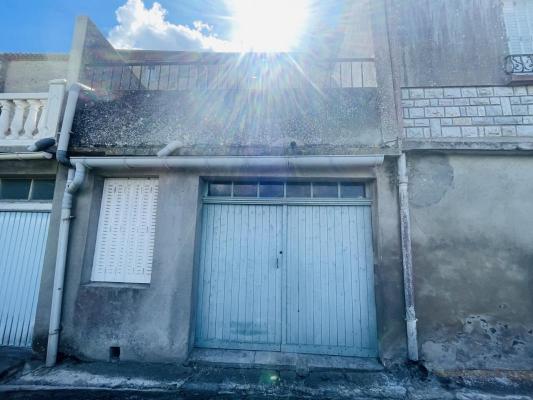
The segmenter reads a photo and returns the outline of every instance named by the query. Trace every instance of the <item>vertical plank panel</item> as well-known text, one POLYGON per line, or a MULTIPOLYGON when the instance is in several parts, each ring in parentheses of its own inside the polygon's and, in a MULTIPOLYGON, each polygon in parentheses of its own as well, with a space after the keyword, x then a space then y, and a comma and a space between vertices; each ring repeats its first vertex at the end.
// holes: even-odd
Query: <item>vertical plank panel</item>
POLYGON ((350 264, 350 273, 349 277, 350 281, 352 295, 350 300, 352 305, 352 342, 354 347, 362 347, 361 332, 361 306, 359 286, 359 266, 357 256, 358 252, 357 243, 357 221, 356 208, 349 207, 348 210, 348 217, 347 221, 348 229, 350 253, 349 252, 350 264))
POLYGON ((230 327, 232 304, 230 301, 232 290, 232 282, 234 275, 234 263, 235 241, 235 207, 227 207, 226 215, 227 219, 227 231, 226 235, 227 239, 226 256, 224 279, 224 291, 222 299, 223 310, 222 317, 222 331, 221 335, 223 340, 229 340, 231 331, 230 327))
POLYGON ((287 307, 286 338, 282 343, 282 350, 308 353, 365 356, 375 356, 377 350, 373 282, 372 238, 369 206, 321 205, 289 205, 287 225, 287 307))
POLYGON ((0 264, 0 345, 23 347, 31 346, 36 306, 36 300, 38 296, 45 244, 48 231, 49 213, 45 212, 0 212, 0 264))
POLYGON ((364 207, 365 221, 365 235, 366 239, 365 243, 366 263, 365 261, 366 269, 367 293, 367 304, 369 325, 369 353, 373 352, 377 354, 377 326, 375 302, 374 277, 374 263, 372 237, 372 216, 370 207, 364 207))
POLYGON ((202 236, 199 264, 199 290, 196 343, 201 347, 279 350, 281 333, 274 331, 282 329, 276 314, 280 306, 279 300, 281 287, 279 277, 280 273, 275 267, 275 259, 277 252, 277 239, 281 225, 279 206, 273 206, 218 204, 204 204, 203 209, 202 236))
POLYGON ((357 208, 358 220, 358 255, 360 275, 361 278, 360 283, 360 292, 362 315, 362 348, 369 348, 370 339, 369 338, 370 335, 369 330, 369 319, 367 299, 368 297, 368 288, 366 276, 366 253, 365 251, 366 245, 365 241, 367 240, 365 233, 365 217, 363 208, 357 208))

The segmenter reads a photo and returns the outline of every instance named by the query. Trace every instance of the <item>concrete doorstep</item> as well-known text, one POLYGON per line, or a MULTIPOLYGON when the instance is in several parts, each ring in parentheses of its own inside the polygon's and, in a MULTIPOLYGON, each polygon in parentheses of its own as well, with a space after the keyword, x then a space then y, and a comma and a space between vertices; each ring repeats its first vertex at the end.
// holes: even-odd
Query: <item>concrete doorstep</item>
POLYGON ((345 399, 482 400, 533 400, 533 376, 526 374, 512 374, 495 371, 485 374, 462 371, 446 374, 428 374, 416 367, 405 367, 384 371, 368 371, 312 370, 305 376, 292 369, 222 367, 202 365, 155 364, 119 362, 115 363, 67 361, 51 369, 44 367, 41 362, 29 361, 14 375, 4 380, 0 387, 0 399, 37 399, 50 397, 68 399, 82 396, 86 399, 101 398, 133 399, 142 394, 142 399, 231 398, 248 398, 259 399, 284 398, 307 399, 345 399))

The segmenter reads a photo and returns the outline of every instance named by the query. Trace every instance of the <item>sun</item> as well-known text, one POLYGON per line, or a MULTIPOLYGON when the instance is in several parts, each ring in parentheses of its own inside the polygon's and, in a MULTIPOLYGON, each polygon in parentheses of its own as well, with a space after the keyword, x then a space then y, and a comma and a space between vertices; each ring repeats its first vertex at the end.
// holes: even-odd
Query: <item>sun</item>
POLYGON ((232 42, 242 51, 267 52, 285 52, 293 50, 300 42, 304 33, 309 15, 309 0, 227 0, 232 22, 232 42))

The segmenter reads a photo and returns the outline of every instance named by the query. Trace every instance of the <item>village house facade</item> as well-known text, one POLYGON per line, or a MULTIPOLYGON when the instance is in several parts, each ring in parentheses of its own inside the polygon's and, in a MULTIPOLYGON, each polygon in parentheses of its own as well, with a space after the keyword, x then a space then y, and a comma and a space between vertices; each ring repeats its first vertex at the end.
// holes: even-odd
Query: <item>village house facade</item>
MULTIPOLYGON (((529 28, 533 2, 526 0, 451 0, 353 1, 347 9, 341 33, 320 38, 305 54, 234 54, 114 49, 87 17, 78 18, 66 72, 67 89, 56 160, 49 161, 57 171, 46 248, 44 252, 32 340, 34 351, 46 355, 51 366, 59 352, 84 359, 177 362, 213 354, 265 362, 301 354, 376 360, 386 365, 419 360, 432 369, 482 368, 530 369, 533 364, 533 329, 531 288, 533 196, 533 83, 533 40, 529 28)), ((30 176, 35 172, 18 168, 20 161, 0 161, 0 179, 9 178, 8 167, 30 176)))

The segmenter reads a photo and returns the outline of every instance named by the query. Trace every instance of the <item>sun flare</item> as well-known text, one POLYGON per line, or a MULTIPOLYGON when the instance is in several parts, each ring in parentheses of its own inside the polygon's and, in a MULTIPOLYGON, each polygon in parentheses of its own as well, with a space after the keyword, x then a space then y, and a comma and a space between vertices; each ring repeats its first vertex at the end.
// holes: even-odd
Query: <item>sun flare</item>
POLYGON ((242 51, 271 52, 286 52, 294 49, 300 42, 305 29, 309 14, 309 0, 257 0, 253 1, 247 0, 228 0, 228 5, 233 25, 232 40, 242 51))

